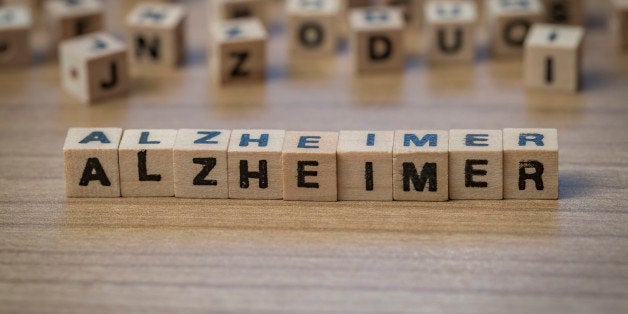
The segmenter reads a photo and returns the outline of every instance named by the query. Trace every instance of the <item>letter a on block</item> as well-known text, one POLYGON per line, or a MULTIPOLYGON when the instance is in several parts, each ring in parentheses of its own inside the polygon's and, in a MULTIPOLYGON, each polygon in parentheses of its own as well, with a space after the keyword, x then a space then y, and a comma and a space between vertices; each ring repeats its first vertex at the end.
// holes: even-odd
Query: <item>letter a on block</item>
POLYGON ((70 128, 68 132, 63 149, 64 153, 66 186, 67 197, 120 197, 120 188, 118 158, 118 149, 123 129, 115 128, 70 128))

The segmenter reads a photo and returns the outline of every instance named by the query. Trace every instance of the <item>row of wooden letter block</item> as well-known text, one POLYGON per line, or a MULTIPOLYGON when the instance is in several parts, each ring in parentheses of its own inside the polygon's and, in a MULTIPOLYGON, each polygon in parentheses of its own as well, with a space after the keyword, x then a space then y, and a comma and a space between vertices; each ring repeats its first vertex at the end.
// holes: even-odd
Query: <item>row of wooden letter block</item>
POLYGON ((317 132, 272 130, 239 130, 183 129, 178 130, 99 128, 70 128, 64 146, 67 197, 124 197, 173 196, 187 198, 279 199, 317 201, 362 200, 446 201, 452 199, 558 199, 558 149, 556 129, 455 130, 445 131, 417 131, 413 130, 317 132))

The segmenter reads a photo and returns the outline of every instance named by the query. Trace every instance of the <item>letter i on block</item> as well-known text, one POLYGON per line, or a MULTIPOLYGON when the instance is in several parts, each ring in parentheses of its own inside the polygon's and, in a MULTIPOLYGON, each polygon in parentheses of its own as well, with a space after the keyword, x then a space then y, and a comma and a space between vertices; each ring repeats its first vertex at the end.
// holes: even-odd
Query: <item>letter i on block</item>
POLYGON ((477 6, 475 2, 471 1, 433 1, 426 2, 425 7, 427 34, 426 39, 427 55, 430 62, 449 61, 473 61, 475 54, 475 35, 477 19, 477 6))
POLYGON ((610 27, 614 38, 614 45, 617 51, 624 52, 628 51, 628 0, 612 0, 611 2, 612 10, 610 23, 610 27))
POLYGON ((504 160, 504 198, 509 199, 558 199, 558 137, 556 129, 504 129, 503 134, 504 160))
POLYGON ((524 43, 529 30, 533 24, 544 20, 544 10, 542 4, 537 0, 488 0, 488 11, 490 42, 491 51, 494 57, 509 57, 522 55, 524 43))
POLYGON ((31 15, 26 7, 18 6, 6 6, 0 8, 0 66, 27 65, 31 60, 30 32, 32 27, 31 15))
POLYGON ((581 25, 583 21, 584 16, 583 7, 583 0, 543 0, 544 7, 547 14, 547 22, 552 23, 560 24, 581 25))
POLYGON ((399 130, 395 132, 393 158, 393 182, 394 200, 405 201, 445 201, 449 200, 448 179, 449 166, 448 151, 448 131, 429 131, 399 130))
POLYGON ((338 200, 375 200, 388 201, 392 200, 392 153, 394 132, 390 131, 340 131, 337 150, 338 194, 338 200))
POLYGON ((66 193, 68 197, 120 197, 120 188, 118 154, 118 149, 123 129, 115 128, 70 128, 68 132, 63 149, 65 164, 66 193))
POLYGON ((331 54, 335 52, 338 39, 338 25, 340 14, 340 5, 338 0, 288 0, 287 3, 289 38, 290 47, 291 51, 296 52, 331 54))
POLYGON ((176 197, 187 198, 202 198, 223 199, 228 197, 227 152, 231 130, 180 129, 177 134, 174 149, 174 192, 176 197))
POLYGON ((128 41, 132 47, 131 61, 136 64, 159 65, 173 67, 181 64, 183 60, 185 51, 185 45, 184 26, 186 15, 183 6, 175 4, 147 3, 141 3, 132 10, 127 17, 128 37, 128 41))
POLYGON ((77 36, 104 30, 104 9, 100 1, 96 0, 49 0, 45 2, 45 9, 47 14, 48 28, 53 45, 63 40, 77 36))
POLYGON ((121 185, 121 196, 126 197, 169 196, 174 196, 173 155, 173 149, 177 134, 177 130, 143 130, 132 129, 125 130, 119 148, 120 179, 121 185))
POLYGON ((450 130, 449 135, 449 191, 450 199, 503 199, 503 171, 502 130, 450 130))
POLYGON ((355 72, 364 72, 384 70, 399 70, 403 69, 405 56, 403 38, 403 33, 404 23, 402 13, 399 8, 385 7, 370 7, 372 8, 356 9, 352 10, 349 16, 351 49, 353 56, 353 64, 355 72))
POLYGON ((281 160, 285 131, 281 130, 233 130, 231 136, 228 152, 229 190, 229 198, 238 199, 281 199, 283 194, 283 176, 281 160))
POLYGON ((258 19, 237 19, 213 24, 212 29, 212 40, 210 56, 210 67, 212 75, 215 81, 219 83, 223 83, 257 81, 264 80, 266 73, 266 51, 267 33, 258 19))
POLYGON ((337 171, 336 164, 337 158, 338 132, 298 132, 292 131, 286 133, 283 149, 284 200, 321 201, 337 201, 337 171))
POLYGON ((95 33, 64 41, 59 47, 60 66, 62 85, 67 92, 81 101, 87 103, 100 99, 124 94, 128 91, 130 84, 126 45, 107 33, 95 33))
POLYGON ((584 33, 584 28, 577 26, 569 26, 545 24, 535 24, 532 28, 525 43, 524 64, 524 80, 526 87, 534 89, 552 90, 574 92, 580 88, 580 76, 582 48, 584 33))

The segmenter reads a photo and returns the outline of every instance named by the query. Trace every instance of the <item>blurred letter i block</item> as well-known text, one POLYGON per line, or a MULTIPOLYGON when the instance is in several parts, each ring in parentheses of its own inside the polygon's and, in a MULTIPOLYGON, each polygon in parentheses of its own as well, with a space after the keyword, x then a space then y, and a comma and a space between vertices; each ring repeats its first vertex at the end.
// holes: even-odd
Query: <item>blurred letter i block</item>
POLYGON ((100 1, 94 0, 50 0, 45 3, 45 8, 47 15, 48 27, 51 43, 55 49, 58 42, 69 38, 103 30, 104 26, 104 9, 100 1))

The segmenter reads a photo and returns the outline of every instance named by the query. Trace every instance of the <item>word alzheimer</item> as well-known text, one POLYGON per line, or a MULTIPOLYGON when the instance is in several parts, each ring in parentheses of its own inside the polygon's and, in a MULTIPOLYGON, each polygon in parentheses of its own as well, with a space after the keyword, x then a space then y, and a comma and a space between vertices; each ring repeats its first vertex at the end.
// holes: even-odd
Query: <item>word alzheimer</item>
POLYGON ((172 196, 190 198, 275 199, 317 201, 362 200, 446 201, 452 199, 558 199, 558 149, 556 129, 457 130, 445 131, 419 131, 415 130, 318 132, 271 130, 217 130, 209 129, 151 130, 124 130, 117 128, 70 128, 64 146, 66 184, 68 197, 127 197, 172 196))

